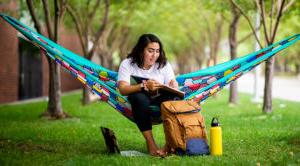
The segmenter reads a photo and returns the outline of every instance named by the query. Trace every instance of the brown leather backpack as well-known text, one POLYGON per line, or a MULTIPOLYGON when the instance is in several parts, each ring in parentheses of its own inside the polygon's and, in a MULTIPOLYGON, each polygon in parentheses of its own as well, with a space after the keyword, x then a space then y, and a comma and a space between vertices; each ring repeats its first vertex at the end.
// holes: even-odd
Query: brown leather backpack
POLYGON ((165 135, 166 143, 166 150, 170 153, 174 153, 179 150, 185 152, 186 150, 186 144, 189 139, 198 138, 202 138, 207 144, 207 136, 205 128, 204 118, 200 113, 200 105, 193 101, 179 100, 181 101, 166 101, 161 104, 161 110, 165 135))

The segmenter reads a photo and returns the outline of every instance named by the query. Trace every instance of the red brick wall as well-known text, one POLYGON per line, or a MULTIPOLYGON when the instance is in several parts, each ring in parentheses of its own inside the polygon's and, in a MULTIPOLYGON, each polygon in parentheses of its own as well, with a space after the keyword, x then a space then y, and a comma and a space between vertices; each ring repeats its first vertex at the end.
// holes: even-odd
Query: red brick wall
MULTIPOLYGON (((0 103, 15 101, 18 99, 18 71, 19 73, 18 65, 19 61, 18 60, 18 44, 17 33, 15 29, 13 28, 7 23, 2 19, 0 19, 0 59, 1 57, 0 64, 0 103)), ((15 16, 15 12, 17 5, 15 1, 11 1, 6 3, 2 3, 0 6, 0 12, 6 13, 15 16)))

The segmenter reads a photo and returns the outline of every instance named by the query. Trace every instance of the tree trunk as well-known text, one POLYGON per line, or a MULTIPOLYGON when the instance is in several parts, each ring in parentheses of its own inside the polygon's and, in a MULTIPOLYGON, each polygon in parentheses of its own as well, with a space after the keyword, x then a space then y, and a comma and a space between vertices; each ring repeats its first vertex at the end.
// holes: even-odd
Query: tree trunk
POLYGON ((202 67, 203 61, 202 56, 203 58, 204 54, 202 54, 198 56, 195 56, 195 59, 199 69, 203 68, 202 67))
POLYGON ((289 60, 285 59, 284 60, 283 68, 285 73, 290 72, 288 61, 289 60))
POLYGON ((218 18, 216 22, 216 28, 214 34, 214 39, 212 47, 213 51, 212 53, 213 63, 215 66, 217 63, 217 57, 219 49, 219 47, 221 39, 222 34, 223 20, 219 14, 218 17, 218 18))
POLYGON ((266 61, 265 70, 265 79, 264 94, 263 111, 265 113, 271 113, 272 111, 272 84, 274 72, 274 62, 275 58, 273 57, 272 57, 266 61))
POLYGON ((296 72, 297 75, 300 74, 300 64, 295 64, 296 72))
POLYGON ((66 118, 67 116, 68 115, 64 113, 62 109, 61 98, 61 93, 60 88, 61 90, 60 73, 60 68, 56 62, 52 61, 48 58, 47 59, 49 66, 49 90, 48 88, 49 98, 47 112, 46 111, 43 115, 49 116, 52 118, 60 119, 61 118, 66 118))
MULTIPOLYGON (((265 75, 265 82, 264 93, 263 112, 266 113, 271 113, 272 111, 272 82, 274 73, 274 69, 275 57, 271 57, 271 58, 267 60, 266 64, 265 75)), ((274 25, 274 27, 272 26, 272 22, 269 24, 271 24, 270 31, 271 32, 269 36, 268 35, 266 28, 265 8, 264 1, 262 0, 260 0, 259 3, 261 11, 261 16, 263 24, 264 30, 265 38, 267 42, 268 46, 272 45, 275 39, 276 33, 279 26, 280 20, 284 6, 285 0, 279 1, 278 0, 279 4, 278 9, 274 25)), ((271 12, 271 22, 272 20, 272 10, 271 12)), ((272 9, 274 4, 272 2, 272 9)))
MULTIPOLYGON (((230 50, 230 54, 231 60, 235 59, 237 56, 237 45, 238 47, 237 40, 237 29, 240 16, 240 14, 234 6, 232 6, 232 13, 233 17, 232 21, 230 25, 229 32, 229 38, 230 50)), ((234 82, 230 84, 230 88, 229 101, 230 104, 237 104, 238 102, 238 92, 237 81, 234 81, 234 82)))
POLYGON ((86 86, 84 86, 83 89, 83 93, 82 104, 85 105, 90 104, 92 102, 91 95, 92 95, 90 89, 86 86))
MULTIPOLYGON (((67 117, 67 114, 64 113, 62 108, 61 101, 61 90, 60 73, 60 69, 56 62, 47 57, 47 61, 49 66, 49 84, 48 95, 49 99, 48 104, 47 111, 42 114, 41 116, 46 116, 46 117, 58 119, 67 117)), ((52 33, 50 25, 50 19, 49 6, 47 1, 43 1, 43 8, 45 16, 45 18, 47 26, 48 37, 55 42, 59 41, 58 40, 58 31, 60 19, 62 15, 62 11, 58 8, 58 4, 57 0, 55 0, 54 3, 55 9, 54 13, 55 15, 54 34, 52 33)), ((32 0, 27 0, 26 3, 33 21, 36 29, 41 35, 42 33, 40 21, 37 18, 33 4, 32 0)))
POLYGON ((176 59, 178 67, 178 72, 181 73, 186 73, 186 68, 188 65, 188 61, 185 59, 183 58, 186 56, 179 54, 176 56, 176 59))

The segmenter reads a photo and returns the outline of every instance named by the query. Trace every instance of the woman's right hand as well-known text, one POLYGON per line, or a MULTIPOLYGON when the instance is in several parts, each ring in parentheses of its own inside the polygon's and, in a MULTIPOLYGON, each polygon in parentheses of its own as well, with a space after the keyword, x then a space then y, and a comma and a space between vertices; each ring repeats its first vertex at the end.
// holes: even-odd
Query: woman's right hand
POLYGON ((161 84, 155 80, 151 79, 150 79, 146 81, 144 81, 145 89, 149 89, 147 90, 154 92, 152 91, 157 91, 160 87, 161 89, 161 84))

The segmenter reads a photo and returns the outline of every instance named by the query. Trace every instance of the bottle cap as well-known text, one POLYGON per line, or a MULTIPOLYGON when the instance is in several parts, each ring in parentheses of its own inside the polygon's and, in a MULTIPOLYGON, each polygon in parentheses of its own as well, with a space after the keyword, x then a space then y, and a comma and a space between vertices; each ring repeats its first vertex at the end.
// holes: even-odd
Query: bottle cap
POLYGON ((211 124, 211 128, 212 127, 220 126, 220 124, 217 117, 213 117, 211 124))

